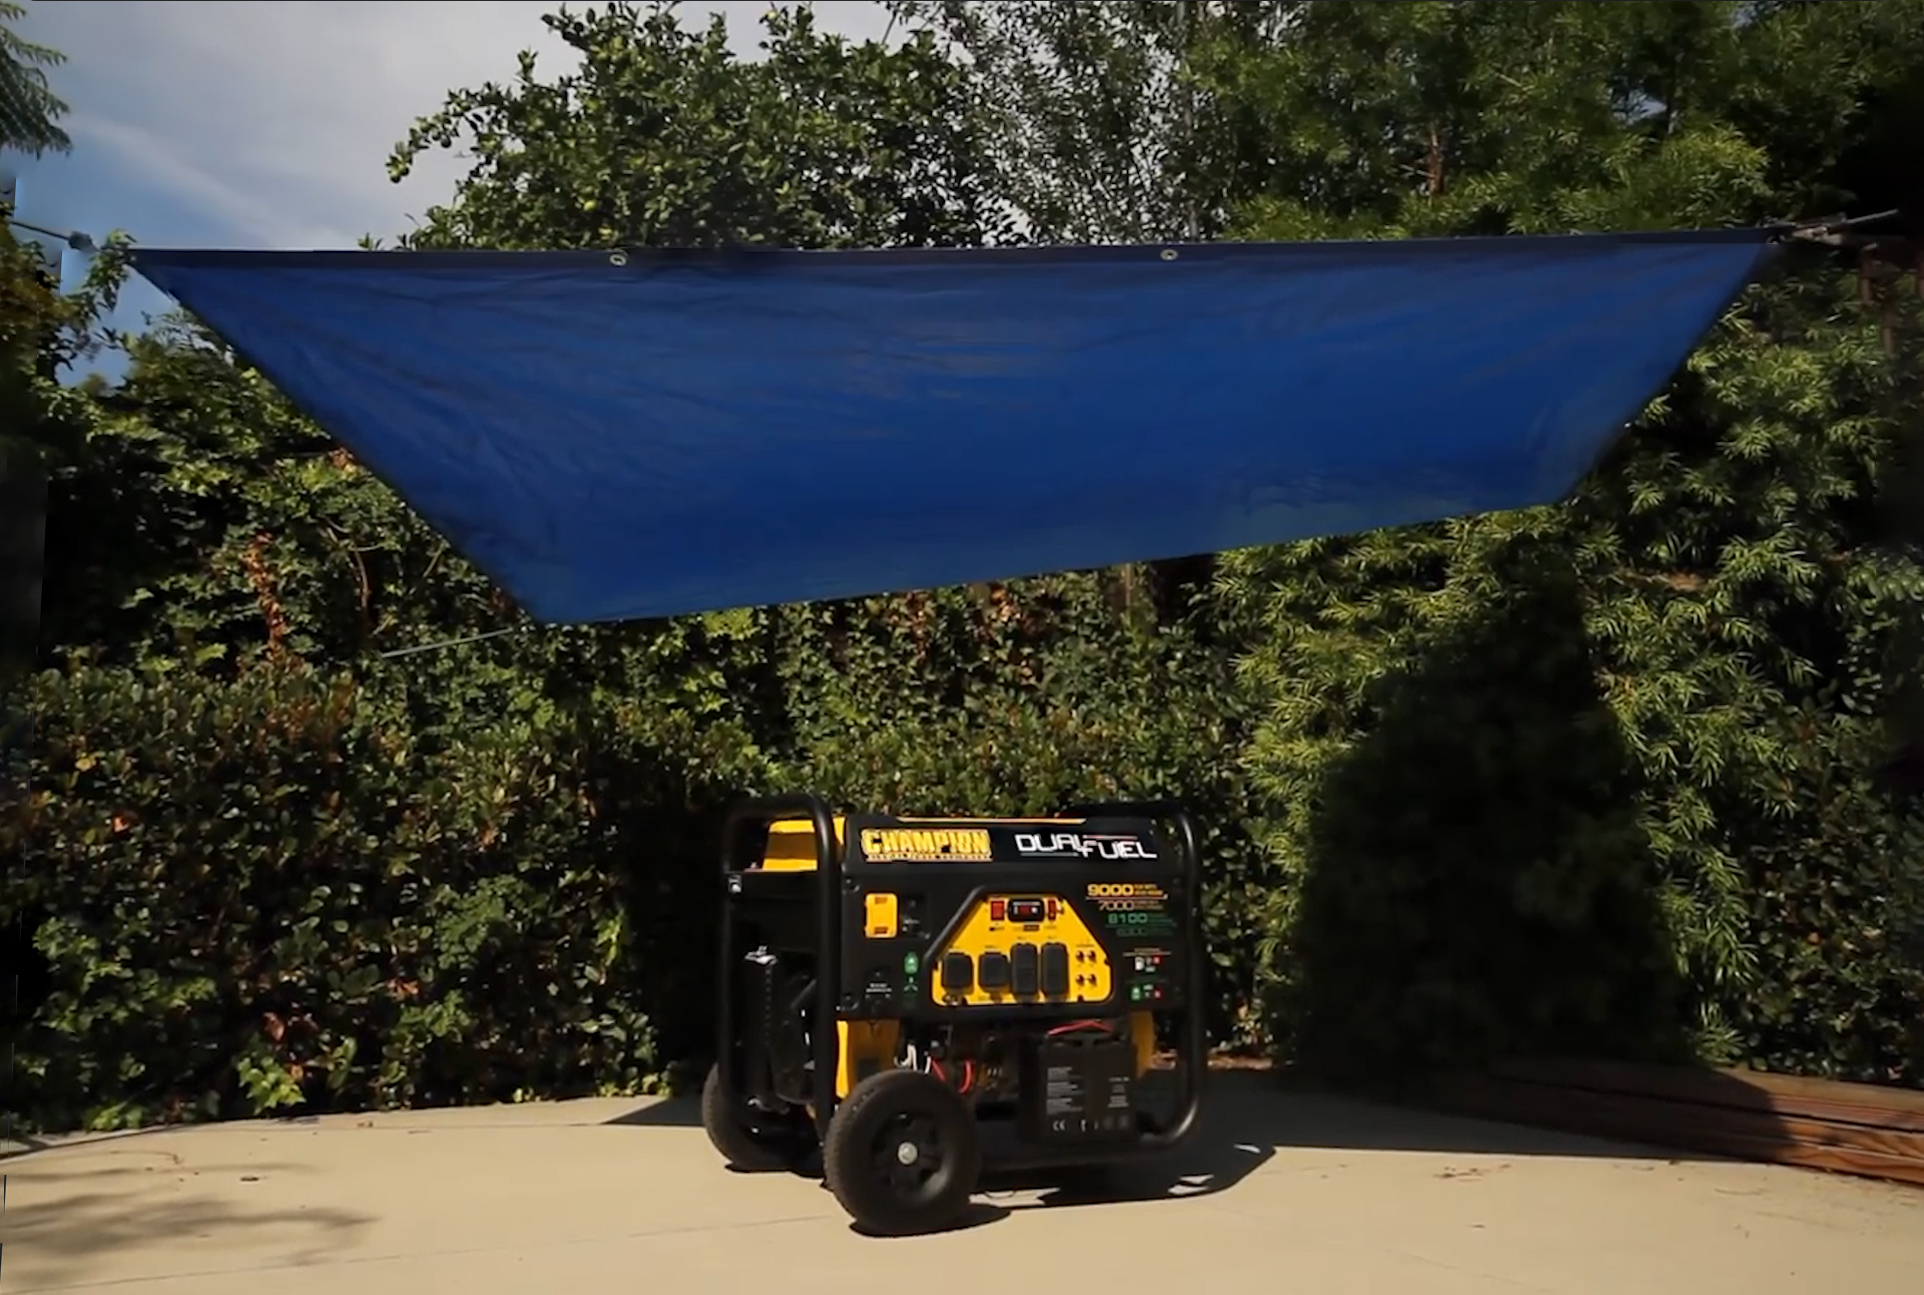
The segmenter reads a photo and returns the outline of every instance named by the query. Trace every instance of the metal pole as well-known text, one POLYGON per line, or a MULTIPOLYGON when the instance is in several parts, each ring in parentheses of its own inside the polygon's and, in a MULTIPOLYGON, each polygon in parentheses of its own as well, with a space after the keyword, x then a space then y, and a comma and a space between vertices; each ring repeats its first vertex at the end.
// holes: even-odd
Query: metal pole
POLYGON ((63 231, 45 227, 9 216, 6 219, 9 224, 62 241, 72 250, 83 252, 97 251, 97 246, 89 235, 81 231, 73 230, 63 231))
POLYGON ((1185 240, 1192 243, 1199 240, 1199 221, 1193 175, 1187 174, 1196 157, 1195 94, 1193 82, 1188 79, 1191 43, 1193 38, 1193 6, 1196 0, 1179 0, 1179 73, 1183 78, 1184 146, 1186 154, 1185 181, 1186 217, 1185 240))

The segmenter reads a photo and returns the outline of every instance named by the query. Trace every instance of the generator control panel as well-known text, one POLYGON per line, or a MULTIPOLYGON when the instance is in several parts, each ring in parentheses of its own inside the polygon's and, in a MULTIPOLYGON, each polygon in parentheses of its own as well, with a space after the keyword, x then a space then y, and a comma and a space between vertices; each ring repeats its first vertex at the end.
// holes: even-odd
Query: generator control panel
POLYGON ((1005 820, 977 827, 948 823, 937 829, 871 828, 851 819, 844 882, 842 1014, 854 1019, 938 1012, 1174 1010, 1180 1008, 1189 950, 1180 916, 1188 903, 1178 862, 1148 823, 1116 820, 1026 830, 1005 820))

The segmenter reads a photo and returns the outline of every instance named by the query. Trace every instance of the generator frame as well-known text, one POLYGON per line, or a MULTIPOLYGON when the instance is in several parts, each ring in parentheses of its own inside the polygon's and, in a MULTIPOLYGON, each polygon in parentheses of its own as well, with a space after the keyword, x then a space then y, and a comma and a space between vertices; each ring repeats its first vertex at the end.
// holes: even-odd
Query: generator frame
MULTIPOLYGON (((844 990, 845 906, 863 885, 844 868, 844 854, 854 856, 854 815, 848 815, 838 836, 837 817, 819 796, 803 794, 747 800, 736 805, 725 820, 721 864, 723 891, 718 946, 716 1063, 704 1092, 704 1122, 717 1146, 737 1167, 813 1169, 820 1149, 823 1172, 860 1229, 894 1235, 933 1230, 951 1223, 982 1174, 1095 1168, 1169 1151, 1191 1136, 1200 1115, 1207 1061, 1204 1013, 1207 959, 1201 931, 1198 830, 1187 808, 1173 800, 1100 802, 1069 807, 1055 820, 996 819, 888 820, 904 823, 1006 828, 1040 821, 1101 826, 1104 819, 1154 823, 1177 857, 1170 899, 1180 950, 1180 993, 1172 1007, 1124 1010, 1152 1013, 1150 1020, 1174 1018, 1174 1110, 1164 1119, 1147 1110, 1132 1110, 1133 1129, 1127 1136, 1060 1146, 1008 1138, 1003 1146, 973 1145, 961 1172, 967 1180, 924 1208, 886 1208, 852 1200, 836 1181, 833 1134, 839 1114, 856 1094, 852 1072, 846 1097, 840 1092, 847 1049, 843 1026, 874 1016, 844 990), (808 1076, 804 1092, 787 1094, 787 1149, 761 1158, 732 1152, 724 1128, 751 1109, 743 1080, 745 971, 755 950, 745 947, 743 909, 750 908, 765 920, 772 892, 790 914, 788 944, 813 948, 814 976, 807 997, 808 1076), (778 823, 805 824, 814 860, 776 873, 764 867, 769 838, 778 823)), ((1008 1012, 1030 1029, 1091 1016, 1089 1003, 1028 1001, 1008 1012)), ((1018 881, 1038 889, 1067 886, 1093 866, 1075 861, 1039 861, 1014 871, 1018 881)), ((1009 888, 1007 863, 907 863, 885 865, 910 878, 920 868, 988 868, 976 890, 1009 888)), ((897 1023, 927 1026, 945 1021, 944 1004, 925 1002, 898 1010, 897 1023)), ((970 1106, 968 1142, 979 1145, 975 1107, 970 1106)))

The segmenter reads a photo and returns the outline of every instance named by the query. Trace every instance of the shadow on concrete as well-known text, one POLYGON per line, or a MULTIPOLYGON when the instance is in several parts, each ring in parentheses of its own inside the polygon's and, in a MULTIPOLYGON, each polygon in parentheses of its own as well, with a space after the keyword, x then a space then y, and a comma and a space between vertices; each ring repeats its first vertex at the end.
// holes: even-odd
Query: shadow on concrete
POLYGON ((304 1172, 305 1166, 251 1160, 231 1165, 184 1164, 178 1156, 163 1150, 116 1149, 111 1153, 117 1158, 110 1164, 101 1164, 94 1159, 103 1152, 88 1154, 85 1166, 67 1164, 67 1160, 80 1161, 77 1155, 31 1161, 29 1165, 9 1167, 9 1176, 37 1184, 76 1182, 109 1183, 146 1177, 161 1180, 168 1178, 222 1182, 304 1172))
MULTIPOLYGON (((1204 1196, 1231 1191, 1284 1151, 1322 1150, 1502 1157, 1581 1157, 1677 1161, 1720 1158, 1492 1121, 1451 1116, 1369 1100, 1292 1088, 1266 1072, 1230 1072, 1211 1075, 1202 1122, 1192 1140, 1175 1151, 1094 1171, 1076 1170, 1028 1173, 991 1172, 962 1228, 982 1227, 1020 1211, 1204 1196)), ((639 1128, 693 1128, 700 1124, 698 1103, 687 1098, 657 1101, 610 1119, 607 1124, 639 1128)), ((1160 1084, 1151 1080, 1144 1101, 1157 1101, 1160 1084)), ((803 1166, 802 1177, 818 1176, 818 1166, 803 1166)))
POLYGON ((606 1125, 645 1128, 700 1128, 701 1122, 698 1099, 691 1097, 675 1097, 663 1099, 646 1099, 648 1104, 605 1121, 606 1125))
POLYGON ((165 1152, 124 1157, 128 1162, 70 1168, 45 1161, 33 1164, 29 1172, 12 1169, 6 1212, 5 1289, 22 1291, 85 1284, 103 1254, 148 1248, 157 1243, 186 1239, 259 1248, 265 1233, 285 1238, 277 1262, 295 1266, 326 1260, 375 1218, 329 1208, 250 1207, 229 1197, 247 1189, 243 1185, 297 1168, 263 1163, 185 1166, 165 1152), (158 1197, 152 1188, 127 1182, 144 1177, 157 1186, 178 1179, 179 1191, 158 1197))
POLYGON ((125 1198, 111 1192, 67 1197, 47 1204, 12 1205, 7 1209, 6 1289, 22 1291, 85 1284, 92 1261, 105 1252, 143 1249, 159 1241, 188 1237, 222 1239, 269 1230, 295 1234, 278 1262, 291 1266, 325 1261, 360 1228, 373 1221, 372 1217, 321 1209, 250 1210, 216 1199, 174 1201, 128 1212, 125 1198))
MULTIPOLYGON (((1001 1221, 1011 1216, 1012 1210, 1005 1204, 981 1199, 979 1196, 968 1203, 959 1219, 949 1227, 941 1230, 941 1235, 968 1231, 1001 1221)), ((885 1234, 873 1233, 852 1222, 848 1226, 848 1230, 857 1235, 878 1240, 894 1239, 885 1234)))
MULTIPOLYGON (((1002 1221, 1023 1211, 1198 1197, 1231 1190, 1275 1155, 1275 1148, 1236 1139, 1226 1127, 1214 1135, 1203 1127, 1191 1142, 1173 1152, 1095 1169, 1077 1169, 1024 1173, 993 1171, 986 1173, 978 1194, 960 1220, 945 1232, 965 1231, 1002 1221)), ((852 1222, 848 1228, 857 1234, 868 1235, 852 1222)))
POLYGON ((1671 1148, 1660 1148, 1497 1120, 1451 1115, 1374 1098, 1289 1087, 1269 1075, 1231 1075, 1211 1089, 1219 1101, 1218 1117, 1232 1123, 1242 1138, 1277 1148, 1527 1157, 1532 1156, 1662 1160, 1721 1159, 1671 1148))
MULTIPOLYGON (((1200 1162, 1186 1173, 1219 1174, 1223 1166, 1244 1159, 1232 1149, 1246 1145, 1264 1148, 1263 1160, 1280 1147, 1438 1153, 1690 1159, 1694 1153, 1668 1148, 1656 1148, 1498 1121, 1441 1114, 1372 1097, 1346 1095, 1288 1085, 1267 1071, 1231 1071, 1210 1075, 1202 1123, 1190 1144, 1170 1154, 1171 1167, 1200 1162)), ((654 1100, 604 1122, 608 1125, 641 1128, 699 1128, 699 1104, 692 1098, 654 1100)), ((1153 1080, 1146 1101, 1158 1100, 1153 1080)))
POLYGON ((1220 1193, 1233 1189, 1276 1155, 1275 1147, 1241 1137, 1237 1129, 1204 1127, 1184 1146, 1169 1153, 1095 1169, 1031 1174, 994 1173, 986 1177, 982 1187, 997 1203, 1014 1210, 1186 1198, 1220 1193), (1040 1193, 1029 1199, 1008 1199, 1004 1194, 1040 1193))

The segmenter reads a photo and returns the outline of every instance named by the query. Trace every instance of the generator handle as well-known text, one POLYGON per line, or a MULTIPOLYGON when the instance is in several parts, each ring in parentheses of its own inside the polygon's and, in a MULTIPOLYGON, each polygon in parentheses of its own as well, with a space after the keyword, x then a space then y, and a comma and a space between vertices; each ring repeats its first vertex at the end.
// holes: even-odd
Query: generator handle
POLYGON ((1176 827, 1180 863, 1186 891, 1186 918, 1189 952, 1185 1007, 1178 1039, 1176 1112, 1168 1124, 1144 1133, 1142 1142, 1154 1148, 1169 1148, 1189 1137, 1198 1121, 1208 1063, 1208 1045, 1203 1005, 1207 994, 1206 955, 1201 922, 1201 877, 1199 833, 1192 815, 1181 801, 1165 800, 1090 802, 1069 806, 1066 811, 1071 816, 1136 818, 1171 823, 1176 827))
POLYGON ((814 1069, 811 1091, 814 1122, 819 1135, 825 1138, 836 1099, 836 1081, 839 1059, 837 986, 823 980, 839 962, 842 918, 840 858, 832 813, 822 798, 810 792, 743 800, 732 807, 724 824, 722 857, 723 913, 719 943, 721 993, 717 1027, 719 1075, 723 1094, 734 1097, 735 1002, 727 987, 735 983, 734 916, 732 876, 748 869, 751 861, 741 856, 743 837, 750 829, 764 833, 777 821, 805 819, 812 824, 816 861, 817 917, 819 948, 815 1011, 811 1034, 814 1069))

